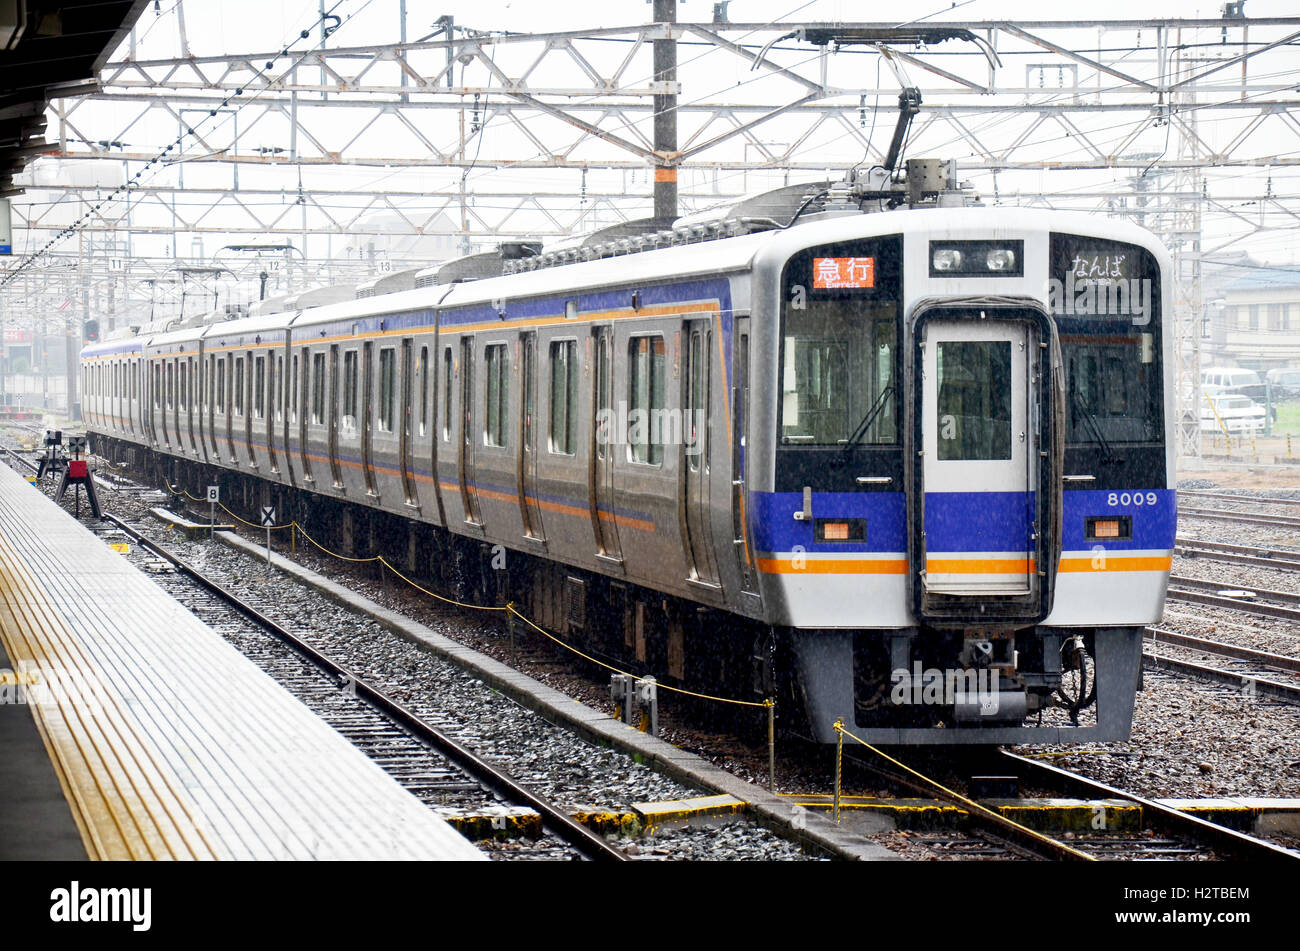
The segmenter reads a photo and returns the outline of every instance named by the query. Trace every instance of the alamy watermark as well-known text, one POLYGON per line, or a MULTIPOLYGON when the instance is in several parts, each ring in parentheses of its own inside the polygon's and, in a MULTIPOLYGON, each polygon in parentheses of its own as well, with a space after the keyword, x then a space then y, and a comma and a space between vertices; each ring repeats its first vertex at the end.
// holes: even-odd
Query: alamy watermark
POLYGON ((924 667, 919 660, 913 663, 911 668, 896 668, 891 671, 891 702, 895 705, 932 705, 952 706, 958 703, 978 703, 981 716, 991 716, 999 711, 999 671, 993 668, 944 669, 924 667))
POLYGON ((1133 326, 1144 326, 1150 323, 1153 314, 1152 283, 1151 279, 1077 277, 1072 270, 1063 280, 1052 278, 1047 281, 1048 308, 1056 315, 1079 316, 1130 317, 1133 326))
POLYGON ((604 408, 598 411, 596 419, 596 439, 600 445, 638 445, 683 446, 688 457, 702 453, 708 415, 702 409, 690 411, 677 408, 629 409, 626 401, 620 400, 616 408, 604 408))
POLYGON ((71 702, 82 708, 97 709, 103 702, 102 685, 76 671, 68 671, 57 668, 43 668, 26 661, 20 661, 16 668, 0 668, 0 705, 50 706, 65 702, 71 702))

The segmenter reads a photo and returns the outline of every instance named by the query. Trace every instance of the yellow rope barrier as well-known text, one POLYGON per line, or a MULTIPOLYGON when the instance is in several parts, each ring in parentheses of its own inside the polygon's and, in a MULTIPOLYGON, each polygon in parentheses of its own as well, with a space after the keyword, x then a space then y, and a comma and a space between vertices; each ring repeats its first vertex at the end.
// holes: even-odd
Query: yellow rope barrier
POLYGON ((1057 848, 1062 848, 1076 858, 1087 861, 1096 861, 1095 857, 1073 848, 1041 834, 949 789, 938 782, 909 767, 859 738, 843 727, 842 721, 837 720, 833 727, 841 737, 848 737, 912 776, 954 798, 968 808, 1020 829, 1034 839, 1051 845, 1057 848))
POLYGON ((381 556, 378 556, 381 563, 391 571, 399 578, 415 589, 429 596, 441 601, 461 607, 477 610, 500 612, 508 612, 513 610, 510 605, 500 606, 477 605, 458 601, 436 593, 425 588, 406 576, 381 556))
MULTIPOLYGON (((637 676, 586 654, 556 637, 510 606, 506 606, 508 611, 538 632, 560 646, 589 661, 612 672, 628 676, 637 676)), ((758 708, 765 708, 773 704, 769 699, 761 702, 744 701, 720 697, 699 693, 657 682, 657 688, 681 694, 711 701, 758 708)))
MULTIPOLYGON (((378 562, 407 584, 424 594, 439 601, 466 609, 504 613, 517 618, 556 644, 590 662, 615 673, 634 677, 638 676, 592 657, 545 630, 515 608, 512 602, 504 606, 478 605, 461 601, 438 594, 420 585, 400 571, 380 555, 361 558, 347 556, 329 549, 312 537, 300 523, 294 521, 283 525, 271 526, 272 530, 290 528, 300 532, 311 544, 330 557, 356 564, 378 562)), ((709 701, 756 708, 771 708, 775 702, 769 699, 760 702, 731 699, 696 692, 658 682, 657 688, 709 701)), ((223 502, 217 504, 223 511, 242 524, 255 529, 264 530, 266 526, 257 525, 242 518, 233 512, 223 502)), ((183 490, 179 492, 166 482, 168 490, 176 497, 184 496, 199 504, 207 499, 196 498, 183 490)))

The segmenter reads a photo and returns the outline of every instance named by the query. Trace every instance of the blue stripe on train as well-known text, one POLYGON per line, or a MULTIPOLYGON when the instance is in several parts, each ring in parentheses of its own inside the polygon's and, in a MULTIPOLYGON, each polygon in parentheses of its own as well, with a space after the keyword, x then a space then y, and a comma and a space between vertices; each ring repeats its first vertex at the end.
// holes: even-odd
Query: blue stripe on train
POLYGON ((859 492, 835 493, 815 493, 813 497, 813 514, 815 518, 865 518, 867 523, 866 543, 815 543, 813 523, 794 520, 793 513, 802 510, 802 492, 773 493, 753 492, 749 498, 751 539, 756 550, 762 552, 789 552, 800 546, 807 552, 842 553, 865 552, 897 553, 907 551, 905 527, 905 497, 903 493, 859 492))
POLYGON ((1177 517, 1176 493, 1172 490, 1139 489, 1135 490, 1072 490, 1064 492, 1062 533, 1064 550, 1087 550, 1099 545, 1108 550, 1160 550, 1173 548, 1176 533, 1177 517), (1107 541, 1086 538, 1086 518, 1094 516, 1130 516, 1132 520, 1132 539, 1107 541))
MULTIPOLYGON (((866 543, 815 543, 813 523, 795 521, 792 514, 802 508, 802 493, 752 492, 749 499, 751 535, 756 550, 764 552, 788 552, 801 545, 806 551, 831 553, 902 552, 907 551, 905 494, 901 493, 813 493, 814 518, 865 518, 868 522, 866 543)), ((1072 552, 1101 546, 1108 550, 1157 550, 1173 548, 1176 526, 1176 496, 1172 490, 1069 490, 1063 497, 1063 549, 1072 552), (1126 515, 1132 517, 1132 538, 1119 540, 1085 539, 1085 521, 1088 516, 1126 515), (1132 501, 1140 494, 1142 503, 1132 501)), ((1030 493, 928 493, 926 499, 927 549, 938 552, 1019 551, 1029 550, 1021 535, 1025 509, 1033 500, 1030 493)))
POLYGON ((1023 552, 1031 549, 1029 534, 1035 494, 1023 492, 927 492, 925 498, 925 514, 926 550, 933 552, 1023 552))

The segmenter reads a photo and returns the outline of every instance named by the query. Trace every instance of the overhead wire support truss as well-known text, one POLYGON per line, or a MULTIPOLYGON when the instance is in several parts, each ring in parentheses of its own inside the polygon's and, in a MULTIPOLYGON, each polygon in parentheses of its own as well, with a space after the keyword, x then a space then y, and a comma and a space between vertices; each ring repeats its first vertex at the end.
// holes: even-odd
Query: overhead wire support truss
POLYGON ((906 137, 906 155, 955 158, 962 176, 988 195, 997 174, 1001 200, 1133 215, 1166 237, 1178 262, 1176 302, 1183 422, 1179 450, 1196 451, 1189 408, 1200 322, 1199 263, 1205 246, 1228 247, 1254 229, 1290 228, 1300 216, 1300 100, 1293 71, 1300 17, 1056 20, 965 20, 922 24, 678 22, 676 4, 662 0, 653 11, 656 22, 587 30, 509 33, 442 21, 426 38, 379 45, 347 45, 347 28, 311 50, 204 55, 192 22, 177 56, 153 57, 137 36, 102 70, 96 92, 54 101, 49 120, 51 154, 38 162, 14 208, 15 229, 27 228, 35 247, 92 207, 83 230, 118 234, 130 255, 134 236, 177 234, 177 245, 210 235, 297 235, 301 253, 315 261, 330 257, 336 237, 452 235, 464 247, 525 235, 566 236, 594 226, 651 215, 671 176, 679 214, 773 184, 821 179, 864 161, 883 161, 890 122, 868 123, 867 103, 893 104, 902 86, 915 87, 924 103, 906 137), (188 110, 216 109, 241 91, 238 122, 210 122, 179 160, 188 163, 184 189, 165 174, 133 190, 130 202, 100 204, 96 175, 41 177, 48 158, 120 167, 128 178, 156 154, 162 128, 174 131, 188 110), (1240 207, 1265 190, 1249 176, 1269 168, 1277 183, 1246 215, 1240 207), (671 149, 655 133, 669 108, 676 126, 671 149), (674 47, 672 80, 654 54, 674 47), (237 189, 234 171, 248 169, 237 189))

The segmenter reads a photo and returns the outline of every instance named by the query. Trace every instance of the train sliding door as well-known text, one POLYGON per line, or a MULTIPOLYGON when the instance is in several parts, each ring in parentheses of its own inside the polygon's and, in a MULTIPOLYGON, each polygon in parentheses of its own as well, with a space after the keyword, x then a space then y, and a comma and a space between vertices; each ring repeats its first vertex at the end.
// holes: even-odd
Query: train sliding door
POLYGON ((923 559, 922 604, 940 611, 945 603, 970 611, 977 604, 991 617, 1033 616, 1038 613, 1042 493, 1039 489, 1040 331, 1024 315, 976 310, 969 314, 936 312, 923 315, 920 348, 920 484, 923 500, 915 549, 923 559))
POLYGON ((593 327, 591 341, 594 352, 595 371, 593 380, 592 421, 591 427, 592 439, 589 456, 589 494, 591 518, 596 544, 597 557, 622 563, 622 557, 614 509, 614 487, 613 480, 615 443, 610 434, 604 431, 600 423, 601 419, 609 420, 614 411, 614 337, 612 326, 593 327))
POLYGON ((537 336, 534 331, 520 334, 520 351, 522 390, 520 398, 519 441, 517 453, 518 491, 525 536, 539 540, 545 539, 538 498, 537 473, 537 431, 536 418, 537 396, 537 336))
MULTIPOLYGON (((404 490, 405 505, 418 508, 419 500, 413 466, 412 431, 414 363, 413 356, 413 339, 403 338, 401 346, 400 385, 400 411, 401 427, 399 437, 399 452, 401 473, 404 490)), ((421 358, 421 378, 423 381, 425 357, 421 358)), ((423 409, 421 409, 421 425, 423 433, 423 409)))
POLYGON ((475 401, 474 379, 475 356, 473 335, 461 336, 460 345, 460 396, 461 402, 459 450, 459 485, 465 513, 465 521, 475 525, 482 525, 474 479, 475 437, 474 409, 475 401))
POLYGON ((712 397, 711 360, 713 333, 710 320, 691 320, 683 325, 682 335, 685 357, 682 402, 682 489, 679 493, 682 518, 691 561, 689 580, 701 584, 716 586, 718 582, 710 520, 710 438, 709 411, 712 397))

